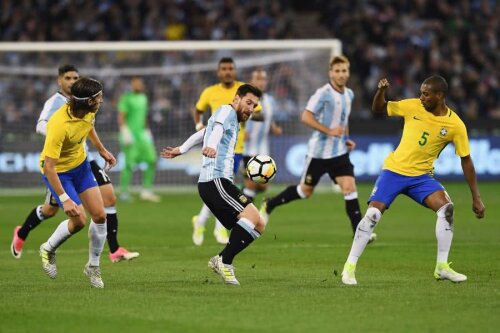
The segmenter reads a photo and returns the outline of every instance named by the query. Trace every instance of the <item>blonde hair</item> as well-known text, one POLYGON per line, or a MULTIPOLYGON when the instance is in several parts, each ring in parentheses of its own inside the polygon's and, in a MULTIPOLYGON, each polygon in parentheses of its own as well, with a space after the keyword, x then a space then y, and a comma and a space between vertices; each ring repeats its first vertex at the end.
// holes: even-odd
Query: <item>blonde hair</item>
POLYGON ((329 66, 331 68, 336 64, 340 63, 344 63, 348 65, 350 65, 350 63, 347 57, 343 55, 339 55, 331 58, 329 66))

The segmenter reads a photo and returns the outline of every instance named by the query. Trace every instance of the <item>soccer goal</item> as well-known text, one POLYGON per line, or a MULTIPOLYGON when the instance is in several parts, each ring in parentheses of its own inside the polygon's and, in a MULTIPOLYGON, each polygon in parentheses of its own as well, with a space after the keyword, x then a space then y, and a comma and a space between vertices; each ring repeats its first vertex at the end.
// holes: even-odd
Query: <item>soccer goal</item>
MULTIPOLYGON (((324 40, 209 41, 157 42, 84 42, 40 43, 0 43, 0 93, 2 97, 0 117, 0 188, 42 187, 38 166, 39 154, 43 145, 43 138, 35 133, 36 122, 45 100, 58 90, 56 80, 58 67, 65 64, 73 64, 79 69, 80 75, 93 77, 104 83, 104 103, 97 117, 96 127, 102 140, 119 158, 119 165, 109 173, 116 183, 122 162, 119 151, 116 103, 120 95, 129 88, 129 81, 132 76, 140 76, 144 79, 150 107, 149 120, 157 149, 182 143, 194 130, 191 112, 202 90, 206 87, 217 82, 216 71, 218 60, 222 57, 233 57, 240 81, 248 81, 253 70, 260 67, 268 71, 269 81, 267 92, 273 95, 277 103, 274 119, 283 129, 283 136, 271 138, 272 145, 271 152, 277 163, 279 172, 276 181, 287 181, 284 163, 294 163, 287 154, 291 142, 306 140, 309 131, 299 123, 299 116, 305 107, 308 97, 319 87, 328 81, 328 61, 331 56, 341 53, 341 41, 334 39, 324 40)), ((201 161, 199 151, 194 150, 182 158, 158 161, 156 179, 156 185, 187 185, 196 183, 201 161)))

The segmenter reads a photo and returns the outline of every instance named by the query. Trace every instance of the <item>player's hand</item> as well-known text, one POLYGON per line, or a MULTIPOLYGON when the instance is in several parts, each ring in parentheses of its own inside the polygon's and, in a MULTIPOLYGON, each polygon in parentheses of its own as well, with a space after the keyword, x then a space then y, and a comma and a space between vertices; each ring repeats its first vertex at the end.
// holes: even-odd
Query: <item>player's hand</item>
POLYGON ((106 171, 108 171, 113 167, 115 166, 117 162, 116 159, 112 153, 105 149, 101 149, 103 150, 99 151, 100 156, 104 159, 106 163, 105 168, 106 171))
POLYGON ((122 126, 120 129, 121 138, 123 143, 123 144, 127 146, 132 144, 134 141, 133 137, 131 132, 127 126, 122 126))
POLYGON ((476 216, 476 218, 480 219, 484 217, 485 207, 481 199, 479 198, 473 200, 473 205, 472 209, 476 216))
POLYGON ((215 158, 216 156, 216 150, 214 148, 208 147, 204 147, 202 150, 202 154, 207 157, 211 158, 215 158))
POLYGON ((390 86, 390 85, 387 79, 386 78, 382 78, 379 82, 378 85, 378 89, 384 89, 390 86))
POLYGON ((78 207, 75 202, 71 199, 68 199, 62 203, 63 205, 63 209, 66 215, 70 217, 75 217, 80 215, 80 211, 78 207))
POLYGON ((356 145, 357 144, 353 141, 349 139, 347 140, 346 141, 346 146, 349 152, 350 151, 351 151, 355 149, 356 145))
POLYGON ((161 150, 160 155, 163 158, 171 159, 181 155, 181 153, 179 147, 167 147, 161 150))
POLYGON ((339 137, 343 135, 344 133, 344 128, 342 127, 336 127, 334 128, 329 128, 327 134, 329 136, 339 137))

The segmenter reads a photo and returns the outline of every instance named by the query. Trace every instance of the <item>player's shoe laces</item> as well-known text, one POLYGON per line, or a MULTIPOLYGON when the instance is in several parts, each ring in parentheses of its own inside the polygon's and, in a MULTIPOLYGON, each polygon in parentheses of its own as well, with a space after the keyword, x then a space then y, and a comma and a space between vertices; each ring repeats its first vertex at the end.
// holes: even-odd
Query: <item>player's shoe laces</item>
POLYGON ((91 266, 90 263, 87 263, 84 268, 83 272, 90 280, 91 287, 98 288, 104 288, 104 284, 101 278, 100 271, 100 267, 98 266, 91 266))
POLYGON ((193 230, 192 239, 193 243, 198 246, 201 246, 204 240, 204 236, 205 228, 201 226, 198 225, 198 215, 196 215, 192 217, 193 230))
POLYGON ((370 236, 369 241, 368 239, 368 244, 370 244, 376 241, 377 239, 377 235, 376 233, 372 233, 370 236))
POLYGON ((19 226, 15 227, 12 241, 11 246, 11 252, 15 259, 20 259, 22 255, 23 246, 25 241, 18 236, 18 232, 21 227, 22 226, 19 226))
POLYGON ((44 248, 44 244, 40 245, 39 253, 42 260, 42 267, 45 272, 50 278, 55 279, 57 276, 56 257, 56 253, 54 252, 49 251, 44 248))
POLYGON ((137 258, 140 254, 137 252, 132 252, 122 247, 120 247, 114 252, 109 254, 109 259, 110 257, 111 262, 115 263, 119 262, 123 260, 131 260, 137 258))
POLYGON ((342 282, 347 285, 356 285, 357 281, 355 277, 355 272, 356 266, 357 265, 346 262, 344 266, 344 268, 341 275, 342 277, 342 282))
POLYGON ((269 213, 267 212, 267 208, 269 199, 268 198, 264 198, 260 207, 259 212, 262 218, 267 225, 267 223, 269 219, 269 213))
POLYGON ((235 269, 232 265, 224 264, 222 261, 222 256, 216 255, 210 259, 208 263, 208 267, 215 273, 219 275, 223 280, 225 284, 241 285, 236 278, 234 273, 235 269))
POLYGON ((160 196, 159 196, 155 194, 150 190, 142 190, 140 194, 140 199, 146 201, 154 202, 155 203, 159 203, 161 200, 160 196))
POLYGON ((453 282, 462 282, 467 280, 467 276, 463 274, 457 272, 453 270, 450 266, 451 262, 450 263, 442 262, 438 262, 435 269, 434 273, 434 277, 438 280, 449 280, 453 282))
POLYGON ((214 230, 214 236, 217 242, 224 245, 228 243, 229 239, 228 233, 226 229, 223 227, 216 227, 214 230))

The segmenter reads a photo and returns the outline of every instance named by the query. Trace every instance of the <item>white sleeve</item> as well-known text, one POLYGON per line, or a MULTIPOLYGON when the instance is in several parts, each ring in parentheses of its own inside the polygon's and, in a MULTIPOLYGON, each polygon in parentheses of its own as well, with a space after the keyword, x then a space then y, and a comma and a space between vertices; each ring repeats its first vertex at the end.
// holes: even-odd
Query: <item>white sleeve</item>
POLYGON ((47 130, 47 125, 48 121, 44 119, 39 119, 39 120, 36 127, 36 132, 39 134, 46 136, 47 130))
POLYGON ((199 131, 190 136, 179 148, 179 149, 182 155, 183 154, 190 150, 192 147, 198 144, 202 143, 205 131, 205 129, 203 129, 199 131))
POLYGON ((222 137, 224 129, 222 124, 218 122, 217 121, 214 125, 213 129, 208 139, 207 144, 206 146, 210 148, 216 149, 222 137))

